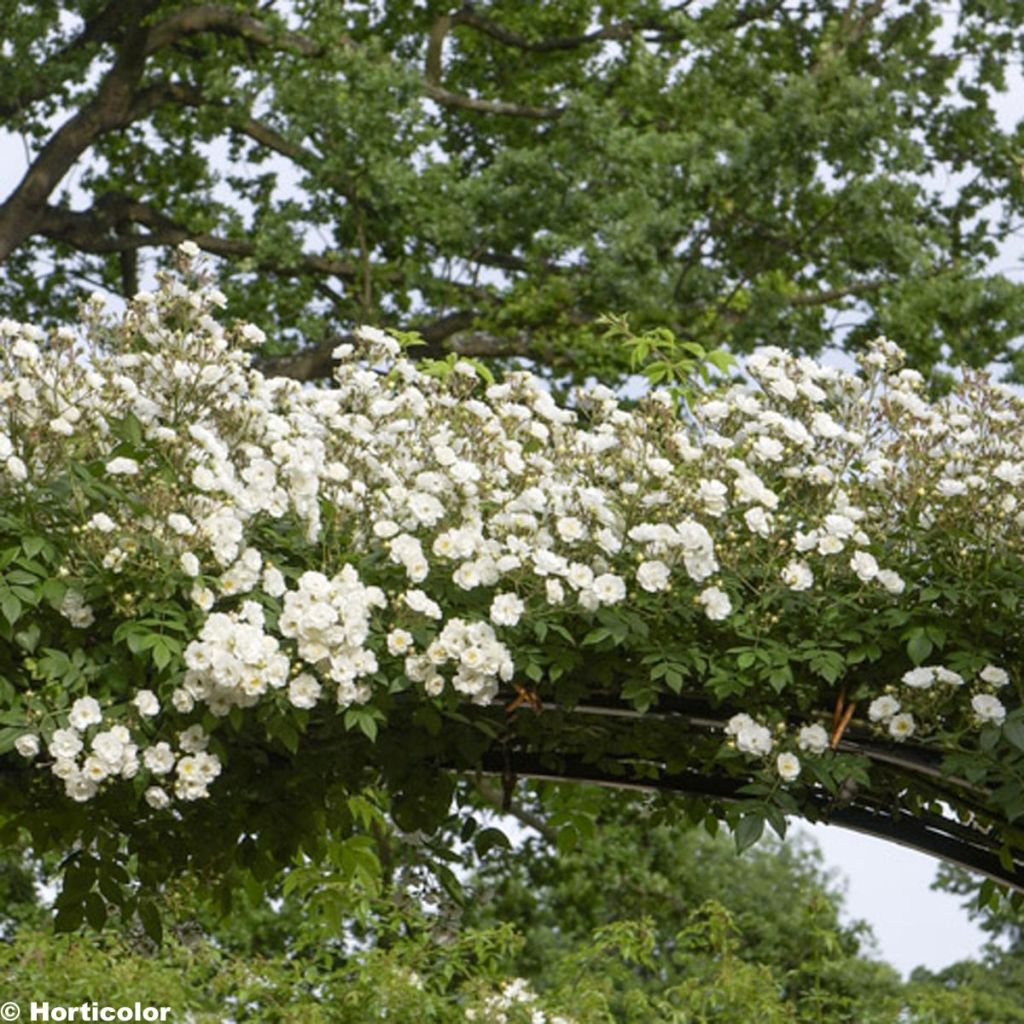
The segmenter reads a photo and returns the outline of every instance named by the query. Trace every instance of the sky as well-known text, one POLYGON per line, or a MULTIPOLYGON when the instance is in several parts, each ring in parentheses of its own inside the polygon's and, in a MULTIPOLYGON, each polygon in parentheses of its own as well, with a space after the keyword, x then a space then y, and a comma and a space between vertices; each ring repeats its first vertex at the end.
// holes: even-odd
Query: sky
MULTIPOLYGON (((978 955, 985 936, 969 919, 958 897, 930 890, 939 863, 934 859, 879 839, 863 836, 838 827, 799 825, 822 849, 826 866, 835 870, 846 885, 847 919, 863 919, 871 925, 877 942, 877 953, 906 976, 917 965, 937 970, 956 961, 978 955)), ((5 198, 26 169, 25 152, 19 139, 0 132, 0 202, 5 198)), ((1008 97, 1000 114, 1009 121, 1019 115, 1018 103, 1008 97)), ((996 268, 1005 271, 1007 263, 1020 265, 1019 252, 1003 252, 996 268)), ((1020 99, 1019 80, 1011 90, 1020 99)))
POLYGON ((883 840, 866 836, 835 826, 801 824, 798 830, 810 836, 822 849, 826 866, 835 869, 846 883, 846 916, 847 920, 862 919, 871 924, 878 946, 877 954, 907 976, 917 965, 937 970, 957 961, 977 956, 986 938, 960 906, 962 898, 929 889, 939 863, 936 859, 883 840))

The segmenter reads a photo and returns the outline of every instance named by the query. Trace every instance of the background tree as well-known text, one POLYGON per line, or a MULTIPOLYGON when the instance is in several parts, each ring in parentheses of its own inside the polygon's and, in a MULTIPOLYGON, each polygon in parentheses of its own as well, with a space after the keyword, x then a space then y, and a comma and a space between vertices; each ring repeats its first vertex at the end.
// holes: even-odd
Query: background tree
POLYGON ((419 328, 435 354, 446 348, 483 355, 526 354, 558 372, 618 374, 625 365, 594 328, 600 313, 629 312, 636 326, 668 325, 683 337, 744 350, 764 341, 811 353, 842 337, 850 346, 885 331, 909 349, 912 363, 1012 361, 1024 318, 1021 284, 985 269, 1018 224, 1024 199, 1022 128, 1004 128, 996 108, 1016 73, 1024 14, 1019 4, 962 2, 956 13, 919 0, 719 0, 668 4, 637 0, 465 4, 399 2, 356 6, 338 2, 199 4, 168 0, 71 0, 8 7, 0 91, 10 173, 20 175, 16 135, 24 141, 26 171, 0 206, 0 294, 7 314, 66 320, 78 296, 98 284, 131 296, 153 257, 166 263, 169 247, 189 237, 218 259, 233 311, 273 330, 273 347, 326 344, 277 368, 304 378, 326 372, 330 340, 360 322, 419 328))
MULTIPOLYGON (((920 970, 908 984, 873 956, 866 927, 842 922, 843 897, 810 845, 766 843, 737 860, 727 840, 672 826, 657 803, 629 801, 632 820, 616 796, 584 790, 595 825, 574 849, 558 854, 541 833, 513 852, 490 852, 471 872, 458 902, 438 892, 430 913, 408 902, 402 878, 384 886, 367 906, 357 885, 339 888, 344 911, 337 921, 318 913, 317 898, 276 889, 269 899, 240 899, 229 921, 220 916, 203 886, 180 882, 164 891, 162 911, 168 929, 158 948, 133 923, 116 922, 102 934, 53 935, 37 896, 26 892, 12 898, 6 909, 23 922, 0 946, 0 979, 23 1001, 132 1003, 167 1005, 201 1023, 231 1017, 240 1021, 363 1021, 373 1012, 399 1022, 454 1022, 495 1020, 500 1009, 510 1024, 704 1022, 745 1024, 753 1013, 769 1024, 977 1024, 1016 1024, 1023 1018, 1004 964, 964 962, 934 976, 920 970)), ((523 792, 516 811, 527 818, 533 797, 523 792)))

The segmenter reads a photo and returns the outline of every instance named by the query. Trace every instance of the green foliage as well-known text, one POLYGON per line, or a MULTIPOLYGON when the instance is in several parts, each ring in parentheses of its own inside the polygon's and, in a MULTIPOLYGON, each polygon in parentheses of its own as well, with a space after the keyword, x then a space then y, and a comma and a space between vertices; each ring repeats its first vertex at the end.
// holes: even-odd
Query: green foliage
POLYGON ((765 6, 760 0, 725 0, 673 7, 644 0, 450 3, 243 2, 215 9, 166 0, 127 13, 115 4, 68 0, 11 9, 0 81, 0 126, 21 136, 40 173, 0 216, 4 310, 28 318, 68 319, 78 296, 98 285, 130 296, 144 277, 150 251, 166 266, 172 244, 191 236, 220 259, 232 310, 271 332, 269 353, 337 336, 361 321, 423 328, 435 358, 447 339, 460 354, 527 355, 557 375, 619 377, 631 367, 597 330, 601 314, 629 312, 639 334, 668 328, 685 344, 740 352, 766 342, 813 354, 837 339, 835 324, 855 325, 841 340, 853 348, 882 331, 899 340, 941 388, 943 363, 1020 362, 1011 347, 1024 322, 1021 283, 985 269, 1019 219, 1024 198, 1021 127, 1004 128, 996 112, 1007 89, 1023 14, 1018 4, 959 4, 955 19, 924 2, 850 6, 845 0, 765 6), (148 60, 120 83, 134 104, 121 113, 102 89, 110 55, 146 50, 132 32, 151 32, 148 60), (94 102, 99 110, 55 154, 44 149, 58 125, 94 102), (73 166, 75 188, 65 196, 51 189, 73 166))
POLYGON ((862 926, 840 923, 841 900, 814 851, 803 845, 763 844, 737 862, 726 843, 683 829, 664 810, 585 790, 544 795, 590 818, 593 824, 573 853, 556 853, 533 838, 467 878, 474 899, 460 906, 437 894, 426 914, 400 880, 365 904, 361 893, 339 883, 335 889, 342 912, 335 918, 312 913, 310 899, 289 883, 266 899, 241 899, 229 920, 220 916, 202 885, 176 884, 160 897, 166 935, 158 948, 137 925, 112 924, 103 934, 54 935, 41 924, 35 899, 22 893, 14 942, 0 943, 0 980, 20 1001, 165 1005, 197 1021, 365 1021, 368 1014, 407 1024, 503 1020, 511 1024, 748 1023, 752 1015, 775 1024, 1013 1024, 1019 1021, 1019 968, 1012 962, 958 964, 935 976, 919 970, 908 985, 869 955, 862 926))

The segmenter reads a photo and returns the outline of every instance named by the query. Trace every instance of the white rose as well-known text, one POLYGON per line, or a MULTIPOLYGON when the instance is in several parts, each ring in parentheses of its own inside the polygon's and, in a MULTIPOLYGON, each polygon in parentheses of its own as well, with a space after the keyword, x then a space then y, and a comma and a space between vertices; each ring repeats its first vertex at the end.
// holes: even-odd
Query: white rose
POLYGON ((977 694, 972 698, 971 705, 980 723, 991 723, 997 725, 1002 725, 1006 716, 1006 710, 1000 699, 988 694, 977 694))
POLYGON ((731 602, 727 594, 716 586, 705 588, 698 596, 698 602, 704 607, 705 613, 710 620, 721 621, 728 617, 732 610, 731 602))
POLYGON ((495 625, 513 627, 518 624, 525 609, 525 604, 517 595, 510 593, 496 595, 492 602, 490 609, 490 619, 495 625))
POLYGON ((896 572, 886 569, 878 571, 875 578, 878 583, 882 585, 887 592, 896 595, 901 594, 905 588, 905 582, 896 572))
POLYGON ((78 698, 73 704, 69 716, 69 721, 73 728, 82 731, 91 725, 98 724, 102 721, 102 714, 99 703, 92 697, 78 698))
POLYGON ((652 593, 663 591, 668 588, 670 577, 670 571, 667 565, 659 560, 641 562, 636 573, 637 582, 643 590, 652 593))
POLYGON ((152 717, 158 714, 160 710, 160 705, 156 696, 151 690, 143 689, 137 693, 132 702, 143 717, 152 717))
POLYGON ((825 729, 819 724, 812 724, 801 728, 798 734, 798 747, 803 751, 818 755, 823 753, 829 748, 829 736, 825 729))
POLYGON ((907 713, 902 713, 894 716, 889 723, 889 732, 892 737, 899 741, 903 741, 913 735, 916 727, 915 722, 911 714, 907 713))
POLYGON ((979 674, 979 678, 985 682, 997 687, 1002 687, 1008 685, 1009 681, 1009 675, 1004 669, 991 665, 987 665, 979 674))
POLYGON ((776 767, 779 775, 783 781, 789 782, 793 781, 799 776, 801 768, 799 760, 793 753, 784 752, 779 754, 776 760, 776 767))
POLYGON ((804 591, 810 589, 814 581, 813 573, 806 563, 799 561, 791 561, 782 572, 782 579, 789 589, 796 591, 804 591))
POLYGON ((15 748, 20 755, 27 759, 32 759, 38 755, 40 750, 40 743, 37 734, 28 733, 20 736, 15 740, 15 748))
POLYGON ((117 457, 108 462, 105 467, 108 474, 113 475, 120 475, 133 476, 139 474, 139 466, 136 460, 125 457, 117 457))
POLYGON ((862 582, 868 582, 877 576, 879 569, 877 561, 870 553, 862 551, 857 551, 851 560, 850 567, 862 582))
POLYGON ((872 722, 886 722, 893 718, 899 711, 901 706, 898 700, 889 695, 883 695, 873 700, 869 706, 868 712, 869 718, 872 722))
POLYGON ((149 806, 156 810, 162 810, 167 808, 170 804, 170 798, 164 789, 158 786, 151 786, 144 792, 144 797, 149 806))
POLYGON ((935 681, 935 669, 932 667, 924 667, 922 666, 906 672, 902 677, 903 683, 913 688, 922 689, 926 689, 931 687, 935 681))

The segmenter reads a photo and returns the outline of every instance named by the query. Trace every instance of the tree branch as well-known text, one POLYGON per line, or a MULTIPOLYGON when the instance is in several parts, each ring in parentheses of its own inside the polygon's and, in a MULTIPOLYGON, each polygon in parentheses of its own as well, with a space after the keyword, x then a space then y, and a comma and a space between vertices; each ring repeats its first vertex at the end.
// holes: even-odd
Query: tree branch
POLYGON ((324 47, 305 36, 287 31, 274 31, 259 19, 226 6, 216 5, 203 5, 178 11, 150 29, 146 42, 146 55, 175 44, 185 37, 208 32, 242 38, 261 46, 292 52, 307 57, 321 56, 324 47))
POLYGON ((195 233, 149 205, 118 194, 106 194, 88 211, 74 211, 48 206, 41 212, 36 232, 53 240, 66 242, 84 251, 96 253, 113 253, 146 247, 169 246, 190 240, 205 251, 218 256, 241 258, 255 258, 258 269, 289 275, 306 272, 351 279, 356 276, 359 269, 349 262, 315 254, 300 254, 294 263, 258 256, 255 244, 246 240, 225 238, 207 233, 195 233), (118 235, 112 229, 119 223, 135 223, 150 229, 146 234, 118 235))
POLYGON ((528 119, 549 120, 560 118, 565 111, 565 107, 536 107, 500 101, 482 99, 451 92, 428 81, 423 86, 424 93, 430 98, 444 106, 466 109, 481 113, 502 115, 528 119))
POLYGON ((627 22, 606 26, 589 33, 536 40, 531 40, 476 13, 469 4, 454 15, 450 16, 448 30, 458 25, 465 25, 493 38, 504 45, 525 51, 541 53, 576 49, 597 42, 630 38, 638 28, 633 23, 627 22))
POLYGON ((102 134, 131 122, 137 87, 145 65, 144 47, 145 29, 140 26, 142 5, 132 5, 136 18, 127 25, 123 44, 114 65, 104 78, 94 97, 57 130, 32 163, 22 180, 0 208, 0 262, 4 259, 26 238, 35 232, 37 221, 50 195, 83 152, 102 134))
POLYGON ((493 100, 480 99, 449 91, 442 86, 443 69, 442 62, 443 44, 452 27, 466 14, 464 10, 454 15, 445 15, 436 20, 429 35, 425 64, 423 92, 430 98, 441 105, 471 110, 482 113, 543 120, 558 119, 564 112, 564 108, 536 107, 493 100))
MULTIPOLYGON (((410 325, 407 329, 418 331, 427 345, 412 350, 415 358, 440 358, 453 351, 461 355, 501 355, 512 354, 520 349, 515 342, 504 341, 500 344, 490 335, 469 335, 466 341, 456 337, 471 326, 477 315, 475 311, 465 310, 448 314, 426 325, 410 325)), ((259 361, 256 367, 269 376, 281 376, 301 380, 323 379, 330 376, 333 366, 332 352, 338 345, 357 341, 352 333, 332 337, 324 342, 292 354, 259 361)))

